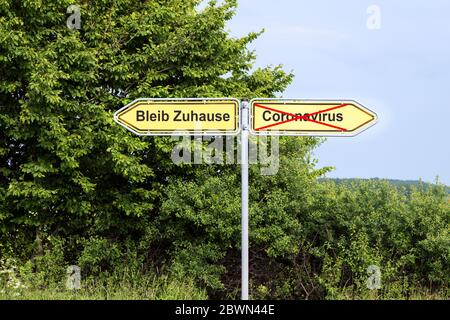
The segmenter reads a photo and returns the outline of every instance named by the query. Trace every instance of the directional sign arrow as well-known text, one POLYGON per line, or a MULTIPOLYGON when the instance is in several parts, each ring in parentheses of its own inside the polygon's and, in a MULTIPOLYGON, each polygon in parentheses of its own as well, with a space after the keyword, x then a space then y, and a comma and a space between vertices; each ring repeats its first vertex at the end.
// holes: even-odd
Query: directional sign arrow
POLYGON ((377 119, 377 115, 372 111, 353 100, 299 100, 277 99, 253 99, 251 102, 251 133, 258 135, 299 135, 322 136, 353 136, 363 131, 376 123, 377 119))
POLYGON ((114 120, 122 126, 134 133, 138 135, 236 135, 239 131, 239 101, 235 99, 221 98, 223 99, 211 99, 207 98, 201 99, 187 98, 185 99, 137 99, 119 110, 114 115, 114 120))

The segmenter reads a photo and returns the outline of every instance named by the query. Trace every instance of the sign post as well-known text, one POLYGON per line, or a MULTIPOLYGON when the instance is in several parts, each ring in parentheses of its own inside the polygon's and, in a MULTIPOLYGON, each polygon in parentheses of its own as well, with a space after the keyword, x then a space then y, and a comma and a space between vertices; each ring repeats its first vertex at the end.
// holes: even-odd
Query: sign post
POLYGON ((241 226, 242 230, 241 239, 241 300, 248 300, 249 265, 249 230, 248 205, 249 201, 248 197, 248 179, 249 153, 248 155, 249 143, 248 139, 249 131, 249 118, 248 101, 242 101, 241 106, 241 142, 240 140, 241 148, 241 208, 242 212, 241 217, 241 226))

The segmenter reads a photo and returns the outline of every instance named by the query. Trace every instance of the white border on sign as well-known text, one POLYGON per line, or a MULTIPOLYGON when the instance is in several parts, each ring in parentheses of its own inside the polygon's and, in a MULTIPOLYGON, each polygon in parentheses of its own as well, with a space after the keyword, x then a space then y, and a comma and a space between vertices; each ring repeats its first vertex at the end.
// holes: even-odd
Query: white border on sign
POLYGON ((239 135, 241 128, 240 117, 241 101, 235 98, 137 98, 123 107, 118 110, 114 113, 114 121, 126 129, 139 136, 179 136, 183 135, 194 136, 226 136, 239 135), (178 101, 176 102, 185 101, 187 102, 192 101, 232 101, 237 103, 237 129, 234 131, 180 131, 175 130, 171 131, 153 132, 143 133, 137 132, 131 128, 125 125, 118 120, 118 114, 122 111, 128 108, 139 101, 178 101))
POLYGON ((299 99, 259 98, 255 98, 249 101, 250 116, 249 125, 251 135, 268 136, 302 136, 325 137, 352 137, 357 135, 361 133, 374 125, 378 122, 378 115, 373 111, 363 105, 355 100, 351 99, 299 99), (301 103, 305 102, 310 103, 335 102, 338 104, 350 103, 356 105, 371 114, 375 119, 352 132, 348 132, 342 131, 342 133, 336 134, 338 133, 316 132, 318 133, 310 132, 287 132, 282 130, 274 131, 254 131, 253 128, 253 104, 258 102, 262 102, 264 101, 284 103, 290 103, 294 102, 301 103))

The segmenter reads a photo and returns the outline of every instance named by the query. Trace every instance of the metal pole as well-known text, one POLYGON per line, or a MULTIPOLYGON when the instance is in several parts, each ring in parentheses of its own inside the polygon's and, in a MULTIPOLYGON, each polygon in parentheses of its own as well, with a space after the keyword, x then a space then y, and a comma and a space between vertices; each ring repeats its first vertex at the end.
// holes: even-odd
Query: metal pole
POLYGON ((241 271, 241 296, 242 300, 248 300, 249 296, 248 290, 249 272, 249 258, 248 213, 248 165, 249 167, 248 158, 248 146, 249 148, 248 139, 249 120, 248 103, 245 99, 241 104, 241 117, 242 121, 241 125, 242 129, 241 134, 241 194, 242 207, 241 224, 242 229, 241 248, 241 264, 242 262, 241 271))

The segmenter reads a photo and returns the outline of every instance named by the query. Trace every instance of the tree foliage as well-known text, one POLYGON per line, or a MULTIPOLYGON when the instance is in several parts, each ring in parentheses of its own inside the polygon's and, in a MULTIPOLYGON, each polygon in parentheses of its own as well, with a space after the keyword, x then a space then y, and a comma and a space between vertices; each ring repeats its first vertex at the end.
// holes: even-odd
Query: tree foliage
POLYGON ((230 38, 224 28, 225 24, 232 16, 235 3, 231 0, 220 6, 211 3, 202 13, 196 10, 197 1, 80 1, 82 24, 81 30, 72 30, 66 27, 66 10, 72 1, 56 1, 48 2, 28 1, 2 1, 0 7, 0 118, 1 134, 0 159, 1 163, 0 182, 2 233, 6 238, 26 241, 40 232, 47 234, 111 235, 124 236, 137 227, 139 218, 155 216, 160 212, 155 206, 161 196, 167 174, 183 174, 183 169, 173 168, 168 155, 173 143, 167 139, 139 139, 116 125, 112 119, 112 112, 138 97, 208 97, 272 95, 286 86, 292 78, 278 67, 250 71, 254 55, 245 46, 257 37, 255 33, 239 39, 230 38))

